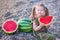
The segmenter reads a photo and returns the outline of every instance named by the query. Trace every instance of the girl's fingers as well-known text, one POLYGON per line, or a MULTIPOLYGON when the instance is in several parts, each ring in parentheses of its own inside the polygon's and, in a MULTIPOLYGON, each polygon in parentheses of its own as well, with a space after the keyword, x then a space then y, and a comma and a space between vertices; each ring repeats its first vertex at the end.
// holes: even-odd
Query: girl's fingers
POLYGON ((45 24, 40 22, 40 25, 44 26, 45 24))

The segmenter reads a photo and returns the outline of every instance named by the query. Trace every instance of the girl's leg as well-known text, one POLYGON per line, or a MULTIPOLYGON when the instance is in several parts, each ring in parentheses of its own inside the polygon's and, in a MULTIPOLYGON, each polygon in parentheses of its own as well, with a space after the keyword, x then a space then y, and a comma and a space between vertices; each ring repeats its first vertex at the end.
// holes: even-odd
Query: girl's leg
POLYGON ((56 40, 56 37, 52 34, 48 34, 49 38, 46 40, 56 40))
POLYGON ((47 33, 41 33, 41 39, 44 40, 56 40, 56 37, 54 35, 47 33))
POLYGON ((42 40, 39 38, 41 37, 37 35, 36 32, 33 31, 32 35, 38 40, 42 40))

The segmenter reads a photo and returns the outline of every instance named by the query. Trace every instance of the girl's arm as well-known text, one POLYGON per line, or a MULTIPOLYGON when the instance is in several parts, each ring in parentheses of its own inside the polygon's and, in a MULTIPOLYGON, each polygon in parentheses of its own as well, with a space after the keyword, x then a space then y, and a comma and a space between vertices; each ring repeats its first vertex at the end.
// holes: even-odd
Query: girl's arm
POLYGON ((42 25, 37 26, 35 19, 33 22, 33 27, 34 31, 37 31, 41 29, 42 27, 42 25))

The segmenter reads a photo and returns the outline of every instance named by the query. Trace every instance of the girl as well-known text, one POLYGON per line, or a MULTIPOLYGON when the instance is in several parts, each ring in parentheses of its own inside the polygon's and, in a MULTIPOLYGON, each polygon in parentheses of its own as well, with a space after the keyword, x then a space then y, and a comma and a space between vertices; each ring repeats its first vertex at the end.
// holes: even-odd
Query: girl
POLYGON ((30 16, 31 21, 32 19, 33 25, 33 30, 34 28, 33 32, 33 36, 37 37, 37 40, 55 40, 55 36, 49 33, 48 32, 48 28, 49 28, 51 23, 47 24, 47 25, 40 22, 39 24, 39 19, 40 17, 44 17, 49 16, 49 13, 47 8, 42 4, 39 4, 35 6, 34 7, 30 16))

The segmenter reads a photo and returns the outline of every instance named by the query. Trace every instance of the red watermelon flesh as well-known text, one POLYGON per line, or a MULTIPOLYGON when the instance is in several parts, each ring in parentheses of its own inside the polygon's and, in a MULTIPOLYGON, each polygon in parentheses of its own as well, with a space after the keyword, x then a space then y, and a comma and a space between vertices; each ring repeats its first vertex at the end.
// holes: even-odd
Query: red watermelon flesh
POLYGON ((41 22, 45 24, 47 24, 51 22, 53 18, 53 16, 49 16, 42 18, 41 16, 40 21, 41 22))
POLYGON ((4 31, 9 33, 10 31, 10 33, 15 31, 17 29, 17 25, 15 21, 11 20, 7 21, 6 21, 3 26, 4 31))

